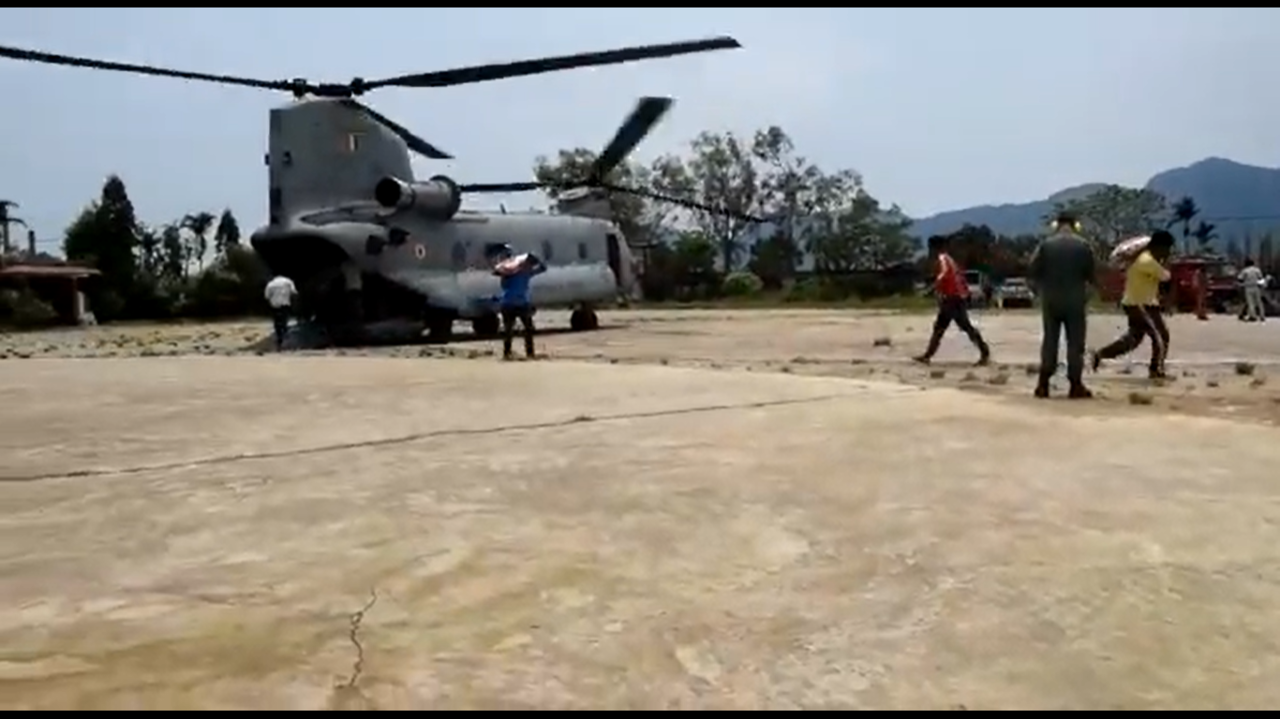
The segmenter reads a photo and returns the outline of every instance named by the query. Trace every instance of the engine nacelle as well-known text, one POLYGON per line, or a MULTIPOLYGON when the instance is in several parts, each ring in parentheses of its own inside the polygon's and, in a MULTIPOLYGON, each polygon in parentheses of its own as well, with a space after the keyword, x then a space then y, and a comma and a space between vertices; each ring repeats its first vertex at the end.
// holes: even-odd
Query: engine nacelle
POLYGON ((395 177, 385 177, 376 184, 374 192, 375 200, 384 207, 405 210, 413 209, 425 216, 438 220, 448 220, 459 210, 462 197, 458 186, 450 177, 438 175, 425 182, 408 183, 395 177))

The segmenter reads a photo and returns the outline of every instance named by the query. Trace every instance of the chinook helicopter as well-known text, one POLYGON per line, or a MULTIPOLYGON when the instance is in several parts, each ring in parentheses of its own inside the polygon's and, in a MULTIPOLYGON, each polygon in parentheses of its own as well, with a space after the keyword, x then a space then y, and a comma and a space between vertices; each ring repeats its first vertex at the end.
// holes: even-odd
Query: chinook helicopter
POLYGON ((498 245, 537 254, 549 268, 531 283, 532 300, 540 307, 571 306, 570 326, 574 331, 598 328, 595 308, 632 291, 636 280, 629 245, 608 212, 608 193, 625 192, 713 213, 719 209, 605 181, 672 106, 669 98, 642 98, 584 178, 561 187, 557 214, 464 211, 460 206, 466 194, 520 192, 551 187, 538 181, 461 185, 445 175, 416 180, 410 162, 410 150, 430 159, 452 159, 450 155, 355 99, 371 89, 447 87, 563 70, 742 47, 734 38, 723 38, 645 46, 472 67, 368 81, 357 78, 346 84, 314 84, 302 79, 270 81, 96 60, 0 46, 0 57, 35 62, 170 77, 291 92, 295 102, 270 110, 266 163, 269 179, 268 224, 252 233, 250 243, 272 273, 292 277, 299 290, 299 311, 321 333, 322 343, 350 344, 417 339, 425 331, 432 340, 448 341, 455 321, 470 321, 477 335, 493 335, 500 328, 494 300, 500 289, 486 259, 498 245))

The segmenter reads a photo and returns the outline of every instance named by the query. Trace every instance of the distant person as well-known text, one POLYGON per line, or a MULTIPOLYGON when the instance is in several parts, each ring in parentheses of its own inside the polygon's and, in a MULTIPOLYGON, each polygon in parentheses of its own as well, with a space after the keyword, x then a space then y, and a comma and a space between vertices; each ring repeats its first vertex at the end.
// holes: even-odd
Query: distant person
POLYGON ((1245 303, 1245 312, 1243 317, 1244 321, 1255 321, 1264 322, 1266 317, 1265 308, 1263 304, 1263 295, 1266 279, 1261 270, 1252 259, 1245 259, 1244 267, 1237 277, 1243 292, 1245 303))
POLYGON ((265 288, 264 295, 271 309, 277 351, 282 349, 297 292, 294 282, 286 276, 277 275, 268 282, 265 288))
POLYGON ((1164 265, 1174 248, 1174 239, 1171 233, 1161 230, 1153 233, 1147 246, 1126 269, 1124 292, 1121 303, 1128 325, 1126 333, 1112 343, 1093 353, 1091 363, 1095 372, 1103 360, 1119 357, 1136 349, 1145 338, 1150 338, 1152 347, 1148 376, 1153 379, 1166 379, 1165 362, 1167 358, 1170 335, 1163 318, 1160 301, 1160 285, 1170 280, 1171 275, 1164 265))
POLYGON ((990 363, 990 349, 981 334, 972 324, 968 311, 969 290, 961 268, 949 254, 947 237, 933 236, 928 239, 928 246, 936 267, 934 291, 939 305, 929 342, 924 353, 911 359, 917 362, 928 365, 936 353, 944 334, 953 322, 961 329, 980 352, 980 357, 976 364, 981 367, 990 363))
POLYGON ((1091 286, 1096 287, 1096 262, 1093 249, 1079 231, 1079 223, 1072 213, 1064 211, 1055 216, 1052 234, 1038 245, 1031 258, 1028 271, 1028 280, 1041 301, 1042 319, 1042 336, 1038 381, 1033 394, 1039 398, 1048 398, 1050 389, 1050 381, 1058 368, 1060 335, 1065 334, 1067 346, 1067 374, 1070 385, 1069 398, 1090 399, 1092 394, 1083 383, 1087 330, 1087 308, 1091 286))
POLYGON ((538 257, 530 253, 517 257, 509 245, 500 245, 492 250, 490 258, 494 265, 494 274, 501 278, 500 312, 502 321, 503 341, 503 360, 513 360, 513 343, 516 320, 522 324, 526 357, 531 358, 535 356, 534 336, 535 330, 533 315, 534 309, 531 298, 530 284, 533 277, 546 271, 546 266, 538 257))

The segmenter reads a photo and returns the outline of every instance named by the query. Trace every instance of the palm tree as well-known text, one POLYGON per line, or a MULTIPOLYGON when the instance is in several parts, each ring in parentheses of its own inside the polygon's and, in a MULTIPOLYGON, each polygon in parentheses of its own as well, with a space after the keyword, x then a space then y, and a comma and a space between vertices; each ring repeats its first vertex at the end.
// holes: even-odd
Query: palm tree
POLYGON ((190 242, 188 249, 187 258, 195 263, 196 272, 203 268, 208 247, 208 238, 217 218, 209 212, 198 212, 184 217, 180 225, 190 233, 190 242))
POLYGON ((27 223, 21 219, 10 215, 10 210, 19 206, 17 202, 6 200, 0 200, 0 254, 7 254, 11 251, 10 230, 11 225, 18 224, 26 227, 27 223))
POLYGON ((1183 246, 1184 252, 1189 250, 1189 239, 1192 235, 1191 228, 1191 223, 1198 214, 1200 210, 1193 199, 1188 196, 1184 196, 1175 203, 1172 209, 1172 216, 1167 225, 1170 228, 1180 224, 1182 228, 1183 246))
POLYGON ((1203 253, 1207 252, 1211 243, 1217 238, 1216 227, 1214 224, 1200 221, 1191 233, 1191 237, 1195 238, 1199 244, 1200 250, 1203 253))

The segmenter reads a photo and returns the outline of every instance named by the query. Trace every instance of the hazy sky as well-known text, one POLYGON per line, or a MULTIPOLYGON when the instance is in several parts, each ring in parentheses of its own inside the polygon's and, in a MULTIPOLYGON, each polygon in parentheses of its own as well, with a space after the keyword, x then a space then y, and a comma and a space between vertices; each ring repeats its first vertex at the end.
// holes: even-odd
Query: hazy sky
MULTIPOLYGON (((419 174, 445 172, 462 181, 528 180, 534 156, 571 145, 601 146, 640 94, 670 95, 678 101, 664 123, 636 152, 640 160, 678 149, 703 128, 742 132, 777 123, 793 136, 802 154, 831 170, 849 166, 863 173, 870 192, 917 215, 976 204, 1036 200, 1066 186, 1097 180, 1139 184, 1158 171, 1214 155, 1265 166, 1280 166, 1280 10, 1274 9, 151 9, 15 9, 0 9, 0 44, 218 73, 341 82, 463 65, 729 34, 739 38, 745 49, 437 90, 386 89, 366 96, 370 104, 458 157, 451 163, 414 162, 419 174)), ((158 224, 197 210, 234 209, 247 233, 264 221, 266 206, 266 111, 289 97, 266 91, 0 60, 0 89, 9 106, 0 116, 0 196, 21 203, 19 212, 55 247, 62 230, 113 171, 124 178, 142 221, 158 224)), ((537 197, 506 198, 509 207, 529 206, 537 197)))

